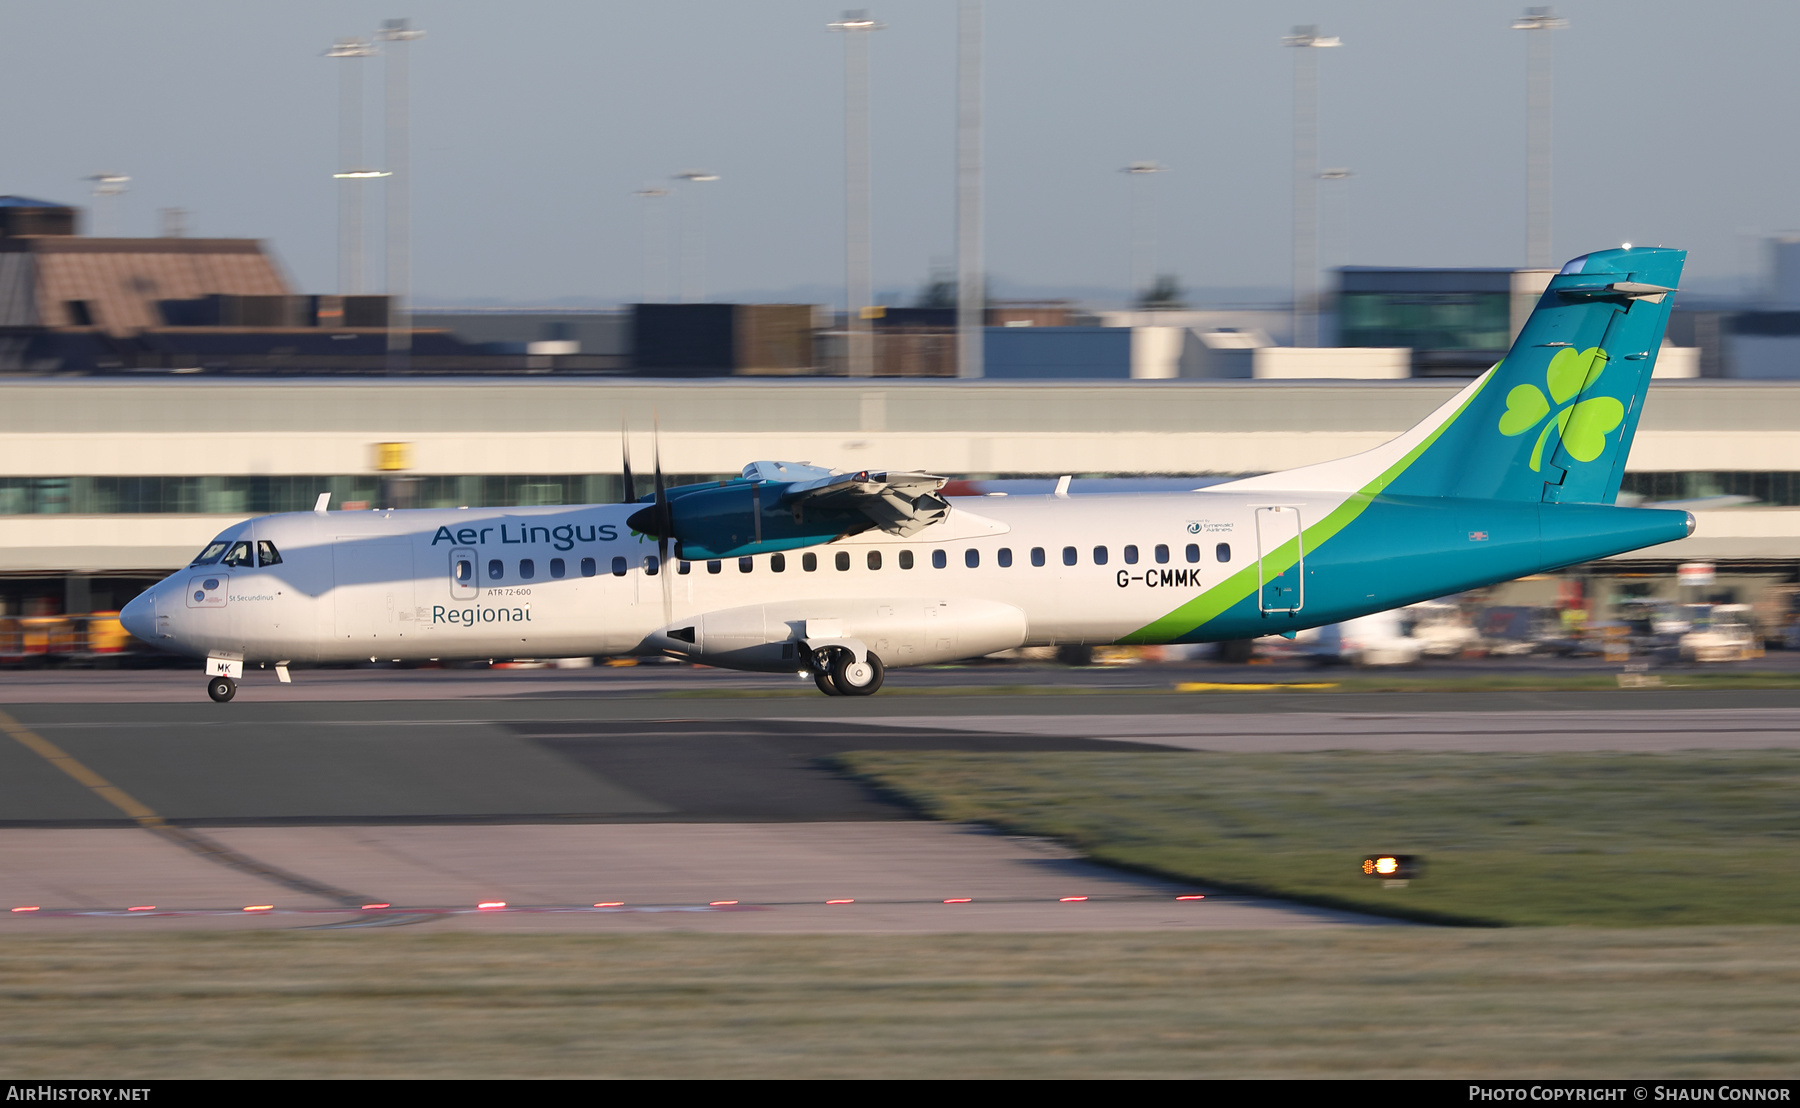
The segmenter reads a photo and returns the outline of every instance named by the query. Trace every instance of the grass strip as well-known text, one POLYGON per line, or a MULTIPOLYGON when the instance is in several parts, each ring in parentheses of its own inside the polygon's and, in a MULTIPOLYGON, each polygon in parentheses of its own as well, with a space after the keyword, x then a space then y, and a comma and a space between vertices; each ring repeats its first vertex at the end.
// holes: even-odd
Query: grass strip
POLYGON ((1800 1064, 1800 928, 1466 931, 1408 928, 1336 928, 1303 932, 1107 933, 1008 935, 482 935, 415 932, 185 934, 113 937, 12 937, 0 950, 0 1052, 14 1078, 757 1077, 1555 1077, 1790 1078, 1800 1064))
POLYGON ((837 757, 837 765, 939 818, 1061 840, 1102 862, 1194 882, 1406 918, 1469 924, 1631 926, 1800 923, 1800 751, 1732 751, 1671 754, 1321 753, 1254 755, 1190 752, 968 754, 949 752, 858 752, 837 757), (1400 888, 1364 876, 1358 863, 1377 851, 1423 855, 1425 875, 1400 888))

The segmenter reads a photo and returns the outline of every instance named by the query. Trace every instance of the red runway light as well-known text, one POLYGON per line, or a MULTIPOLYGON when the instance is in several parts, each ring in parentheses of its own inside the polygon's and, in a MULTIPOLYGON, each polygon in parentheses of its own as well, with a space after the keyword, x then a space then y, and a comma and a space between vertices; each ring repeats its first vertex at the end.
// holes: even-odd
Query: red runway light
POLYGON ((256 905, 254 906, 246 906, 242 911, 249 912, 254 912, 273 911, 273 905, 256 905))
POLYGON ((506 902, 496 901, 481 902, 476 906, 481 910, 488 910, 503 909, 507 906, 506 902))
POLYGON ((156 906, 152 905, 145 906, 132 906, 126 910, 136 912, 154 910, 156 906))
POLYGON ((594 904, 594 907, 599 908, 621 907, 624 906, 624 902, 604 902, 594 904))
POLYGON ((944 904, 959 904, 970 903, 972 902, 972 898, 951 898, 943 901, 944 904))
POLYGON ((825 902, 828 905, 836 905, 853 904, 855 900, 851 899, 832 899, 825 902))
POLYGON ((1065 903, 1076 902, 1085 902, 1090 898, 1086 896, 1074 896, 1072 897, 1065 897, 1059 898, 1059 902, 1065 903))
POLYGON ((709 902, 709 906, 733 906, 738 905, 739 902, 735 900, 731 900, 727 901, 721 901, 709 902))
POLYGON ((362 910, 373 910, 390 908, 392 904, 386 903, 372 903, 362 905, 362 910))
POLYGON ((14 907, 10 910, 15 913, 32 912, 39 911, 41 906, 21 906, 19 907, 14 907))
POLYGON ((1194 894, 1196 895, 1181 895, 1174 898, 1178 901, 1195 901, 1205 899, 1204 895, 1194 894))

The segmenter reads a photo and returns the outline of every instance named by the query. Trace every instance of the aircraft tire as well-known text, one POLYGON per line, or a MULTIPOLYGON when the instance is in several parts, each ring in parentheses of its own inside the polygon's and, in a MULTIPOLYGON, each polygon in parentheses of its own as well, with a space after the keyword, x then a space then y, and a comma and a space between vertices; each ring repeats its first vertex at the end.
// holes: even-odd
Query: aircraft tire
POLYGON ((884 681, 885 667, 877 655, 872 652, 867 653, 865 662, 857 662, 848 651, 838 654, 832 668, 832 679, 842 696, 869 696, 879 690, 884 681))
POLYGON ((815 683, 821 692, 829 696, 837 696, 842 695, 837 687, 829 669, 825 667, 820 667, 813 672, 815 683))
POLYGON ((232 700, 235 695, 237 683, 229 677, 218 676, 209 678, 207 684, 207 693, 214 702, 223 703, 232 700))

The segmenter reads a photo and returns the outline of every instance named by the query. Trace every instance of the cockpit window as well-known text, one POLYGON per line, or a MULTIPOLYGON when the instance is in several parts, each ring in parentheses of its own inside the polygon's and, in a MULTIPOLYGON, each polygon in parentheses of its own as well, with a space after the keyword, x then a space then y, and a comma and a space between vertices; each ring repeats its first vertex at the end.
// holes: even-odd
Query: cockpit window
POLYGON ((195 566, 211 565, 218 562, 228 547, 229 543, 221 542, 212 542, 201 553, 190 565, 195 566))
POLYGON ((223 565, 231 567, 254 567, 251 543, 247 541, 241 541, 233 544, 222 560, 223 565))
POLYGON ((281 564, 282 558, 276 547, 270 540, 258 540, 257 547, 259 564, 265 567, 274 565, 281 564))

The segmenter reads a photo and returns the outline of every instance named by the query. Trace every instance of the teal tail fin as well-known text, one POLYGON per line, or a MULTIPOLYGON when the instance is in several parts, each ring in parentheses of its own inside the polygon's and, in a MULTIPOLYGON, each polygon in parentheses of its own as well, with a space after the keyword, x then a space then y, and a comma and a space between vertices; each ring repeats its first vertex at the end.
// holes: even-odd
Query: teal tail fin
POLYGON ((1418 455, 1385 485, 1394 494, 1554 502, 1612 504, 1617 494, 1686 256, 1685 251, 1660 248, 1629 248, 1596 252, 1570 261, 1553 279, 1506 356, 1461 404, 1418 455))

